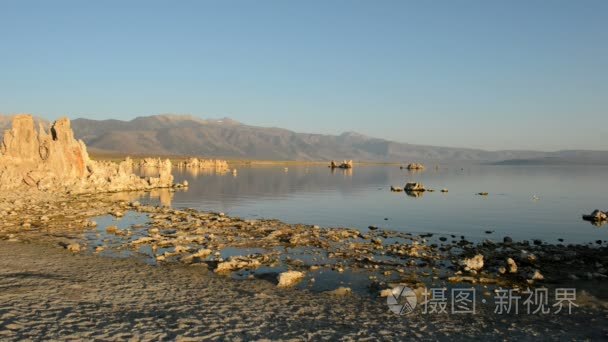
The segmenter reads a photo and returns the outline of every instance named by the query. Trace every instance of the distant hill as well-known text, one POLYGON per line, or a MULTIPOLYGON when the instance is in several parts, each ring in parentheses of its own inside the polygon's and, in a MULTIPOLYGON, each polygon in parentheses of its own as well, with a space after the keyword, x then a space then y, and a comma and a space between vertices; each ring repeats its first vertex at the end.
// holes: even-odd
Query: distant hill
MULTIPOLYGON (((227 118, 206 120, 186 115, 154 115, 156 116, 139 117, 129 121, 78 119, 72 120, 72 126, 77 137, 84 140, 91 150, 110 153, 137 155, 179 155, 217 157, 239 159, 288 160, 336 160, 349 159, 364 161, 408 162, 412 161, 520 164, 562 164, 571 163, 608 165, 608 151, 569 151, 549 152, 527 151, 487 151, 475 149, 430 146, 401 143, 367 136, 358 133, 348 132, 338 135, 299 133, 279 128, 249 126, 227 118)), ((7 120, 0 117, 0 129, 7 120)))
POLYGON ((77 119, 72 121, 72 125, 77 136, 85 141, 87 145, 98 150, 112 152, 123 152, 132 154, 195 155, 214 157, 280 160, 315 160, 348 159, 370 161, 417 161, 432 160, 455 161, 496 161, 520 157, 533 158, 543 156, 540 152, 491 152, 480 150, 428 146, 399 143, 387 140, 369 137, 358 133, 348 132, 338 135, 331 135, 298 133, 284 129, 249 126, 229 119, 205 120, 189 116, 157 115, 158 116, 139 117, 130 121, 77 119))
POLYGON ((509 159, 494 163, 497 165, 579 165, 583 164, 590 165, 608 165, 608 151, 571 150, 567 150, 565 151, 551 152, 545 153, 545 155, 541 157, 528 159, 509 159))

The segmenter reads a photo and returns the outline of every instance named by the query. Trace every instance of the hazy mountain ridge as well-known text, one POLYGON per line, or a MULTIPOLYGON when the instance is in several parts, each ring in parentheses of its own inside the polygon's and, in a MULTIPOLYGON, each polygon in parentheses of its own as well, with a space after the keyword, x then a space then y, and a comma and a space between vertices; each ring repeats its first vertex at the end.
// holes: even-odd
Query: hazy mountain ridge
MULTIPOLYGON (((608 151, 566 151, 550 152, 528 151, 489 151, 474 149, 419 145, 395 142, 383 139, 369 137, 355 132, 346 132, 340 135, 334 135, 299 133, 280 128, 249 126, 227 118, 219 119, 203 119, 187 115, 154 115, 156 116, 138 117, 130 121, 77 119, 71 121, 77 138, 83 139, 90 149, 123 154, 142 155, 186 155, 229 158, 278 160, 310 160, 351 159, 361 161, 379 161, 396 162, 419 161, 490 163, 511 164, 564 164, 571 163, 608 165, 608 151)), ((5 116, 0 115, 0 129, 10 128, 10 120, 5 116)))

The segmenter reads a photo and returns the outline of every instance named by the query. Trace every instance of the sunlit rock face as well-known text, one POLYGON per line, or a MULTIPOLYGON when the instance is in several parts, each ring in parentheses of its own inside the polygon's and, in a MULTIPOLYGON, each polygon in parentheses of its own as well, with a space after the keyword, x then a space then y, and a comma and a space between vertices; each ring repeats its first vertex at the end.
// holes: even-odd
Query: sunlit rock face
POLYGON ((21 114, 13 117, 12 128, 5 131, 0 148, 0 189, 5 190, 25 188, 47 191, 51 190, 78 193, 147 189, 173 186, 173 177, 171 173, 171 162, 167 160, 159 162, 154 175, 139 177, 133 173, 133 162, 129 158, 119 163, 93 161, 89 157, 85 143, 74 138, 69 119, 63 118, 54 122, 48 131, 42 124, 36 129, 32 115, 21 114))

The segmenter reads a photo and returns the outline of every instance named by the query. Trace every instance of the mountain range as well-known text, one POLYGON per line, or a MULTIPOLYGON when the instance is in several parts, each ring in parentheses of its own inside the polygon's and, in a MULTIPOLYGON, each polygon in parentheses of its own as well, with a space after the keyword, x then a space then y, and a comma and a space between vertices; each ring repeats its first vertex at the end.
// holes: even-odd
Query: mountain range
MULTIPOLYGON (((299 133, 279 128, 250 126, 227 118, 221 119, 204 119, 187 115, 155 115, 136 118, 130 121, 114 120, 94 120, 81 118, 72 120, 72 127, 77 138, 82 139, 93 153, 108 153, 141 156, 163 155, 215 157, 233 159, 284 160, 333 160, 352 159, 356 161, 399 162, 419 161, 424 162, 451 162, 517 164, 583 164, 608 165, 608 151, 591 151, 585 150, 546 152, 513 150, 489 151, 474 149, 409 144, 370 137, 353 132, 348 132, 338 135, 299 133)), ((0 115, 0 133, 10 126, 10 117, 0 115)), ((44 123, 44 119, 37 119, 44 123)))

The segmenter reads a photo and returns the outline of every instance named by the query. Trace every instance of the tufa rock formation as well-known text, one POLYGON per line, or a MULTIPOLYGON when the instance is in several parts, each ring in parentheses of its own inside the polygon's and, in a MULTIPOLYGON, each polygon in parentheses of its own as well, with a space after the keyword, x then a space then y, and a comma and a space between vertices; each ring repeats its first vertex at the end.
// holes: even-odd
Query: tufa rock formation
POLYGON ((425 166, 423 164, 417 163, 409 163, 406 168, 409 170, 421 170, 425 169, 425 166))
POLYGON ((0 190, 10 190, 24 188, 36 189, 43 191, 60 191, 72 193, 109 192, 129 190, 143 190, 173 186, 173 177, 171 173, 171 163, 169 159, 157 167, 156 175, 148 177, 140 177, 133 173, 133 161, 129 158, 120 163, 92 161, 89 157, 86 147, 83 142, 75 139, 68 118, 59 119, 53 124, 48 132, 41 123, 37 131, 34 126, 34 121, 32 115, 18 115, 13 118, 12 128, 5 131, 0 148, 0 190))
POLYGON ((193 157, 186 160, 177 164, 177 167, 181 168, 194 169, 206 169, 218 171, 223 172, 229 170, 228 165, 225 160, 213 159, 201 159, 193 157))
POLYGON ((330 163, 329 167, 332 169, 338 168, 347 169, 351 169, 353 166, 353 161, 351 160, 348 161, 344 160, 341 164, 337 164, 333 159, 330 163))
POLYGON ((409 182, 405 184, 404 190, 407 192, 422 192, 426 191, 426 189, 422 183, 409 182))

